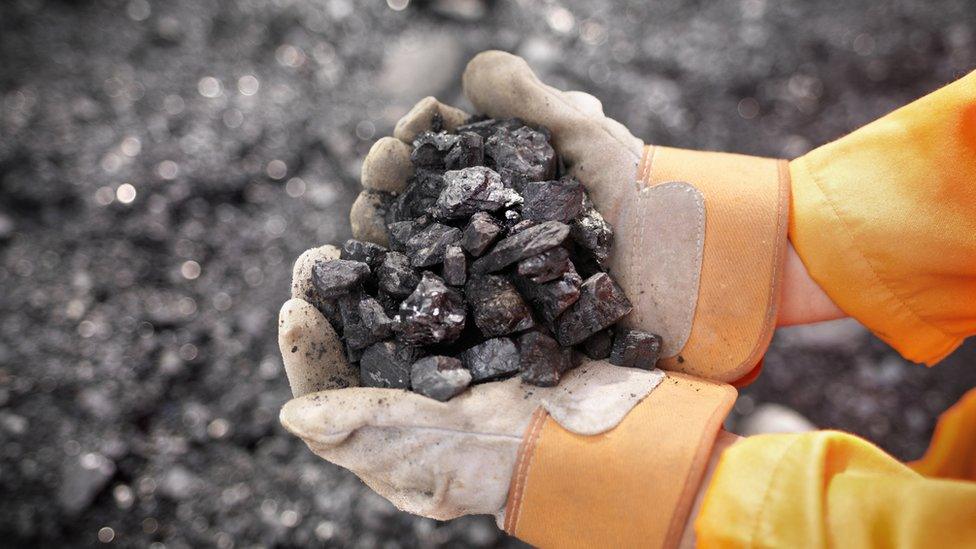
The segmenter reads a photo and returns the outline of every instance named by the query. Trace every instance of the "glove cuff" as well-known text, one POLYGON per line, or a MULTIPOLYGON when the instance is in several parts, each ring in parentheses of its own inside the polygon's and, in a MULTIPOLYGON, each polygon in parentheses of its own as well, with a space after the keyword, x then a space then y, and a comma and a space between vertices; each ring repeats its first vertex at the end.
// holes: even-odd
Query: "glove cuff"
POLYGON ((786 161, 742 155, 646 146, 638 168, 638 181, 650 187, 673 181, 688 182, 700 191, 705 202, 705 226, 698 294, 687 339, 679 352, 662 360, 660 367, 720 381, 746 383, 753 378, 775 330, 787 244, 790 195, 789 167, 786 161))
POLYGON ((710 382, 675 373, 668 373, 666 378, 612 430, 595 436, 578 435, 564 429, 541 408, 534 414, 520 448, 505 510, 504 530, 535 546, 552 547, 579 546, 666 547, 675 546, 680 538, 707 464, 717 434, 735 399, 736 391, 730 385, 710 382))

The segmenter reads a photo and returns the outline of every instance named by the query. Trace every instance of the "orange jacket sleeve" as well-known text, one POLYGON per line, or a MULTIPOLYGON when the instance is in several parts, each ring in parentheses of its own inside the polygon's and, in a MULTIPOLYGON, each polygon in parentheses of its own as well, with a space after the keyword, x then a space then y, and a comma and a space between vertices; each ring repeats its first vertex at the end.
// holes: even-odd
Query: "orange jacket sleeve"
POLYGON ((827 431, 790 435, 765 435, 745 438, 725 451, 709 485, 695 528, 700 547, 976 547, 976 481, 976 453, 972 442, 976 436, 976 389, 941 417, 936 434, 925 458, 907 467, 864 440, 845 433, 827 431), (919 471, 946 475, 971 482, 922 476, 919 471))
POLYGON ((912 361, 933 364, 954 350, 965 337, 976 333, 976 76, 975 72, 836 141, 808 153, 790 164, 793 194, 790 239, 813 278, 839 306, 912 361))
MULTIPOLYGON (((812 276, 839 305, 910 360, 934 364, 976 331, 976 72, 937 91, 791 163, 793 196, 790 238, 812 276)), ((702 546, 976 547, 976 478, 976 389, 942 417, 931 447, 923 460, 905 466, 862 439, 836 431, 745 438, 724 453, 709 486, 695 527, 702 546)))

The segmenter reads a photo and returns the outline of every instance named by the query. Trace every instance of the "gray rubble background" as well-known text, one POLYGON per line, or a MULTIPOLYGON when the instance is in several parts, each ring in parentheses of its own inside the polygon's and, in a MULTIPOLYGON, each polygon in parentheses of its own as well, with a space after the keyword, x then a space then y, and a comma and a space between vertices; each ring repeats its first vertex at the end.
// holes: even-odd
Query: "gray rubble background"
MULTIPOLYGON (((465 61, 480 49, 499 48, 523 54, 551 84, 592 92, 639 136, 660 144, 794 157, 966 73, 976 66, 976 5, 969 0, 699 2, 692 0, 592 2, 442 0, 412 3, 400 12, 377 0, 71 1, 18 0, 0 3, 0 538, 0 545, 99 545, 169 547, 514 545, 485 516, 440 523, 399 513, 346 472, 320 461, 277 425, 278 408, 289 396, 274 336, 277 308, 287 296, 291 262, 303 249, 348 238, 347 210, 357 192, 360 158, 415 100, 430 93, 460 103, 458 77, 465 61)), ((739 400, 732 422, 770 401, 788 405, 821 426, 853 430, 906 460, 922 455, 936 416, 976 383, 976 346, 966 346, 935 370, 908 364, 852 321, 780 332, 766 361, 766 375, 739 400)))

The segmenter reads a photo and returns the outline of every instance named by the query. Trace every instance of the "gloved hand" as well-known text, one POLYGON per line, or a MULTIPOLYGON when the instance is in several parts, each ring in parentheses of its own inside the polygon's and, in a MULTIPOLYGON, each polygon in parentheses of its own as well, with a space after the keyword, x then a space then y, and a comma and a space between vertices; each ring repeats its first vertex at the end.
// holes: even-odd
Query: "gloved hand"
MULTIPOLYGON (((647 146, 618 122, 605 117, 599 100, 583 92, 563 92, 542 84, 522 59, 500 51, 479 53, 469 64, 463 76, 464 92, 479 113, 498 118, 518 117, 530 124, 546 126, 552 133, 554 146, 564 160, 568 171, 585 185, 595 205, 616 231, 609 269, 635 305, 624 324, 663 336, 662 368, 732 383, 747 376, 759 362, 775 328, 787 241, 789 179, 786 161, 647 146)), ((397 125, 394 138, 383 138, 372 148, 362 167, 365 190, 353 207, 351 218, 355 238, 386 243, 378 191, 399 192, 412 172, 409 143, 438 110, 449 130, 463 121, 466 114, 427 98, 397 125)))
MULTIPOLYGON (((604 473, 615 477, 661 475, 654 514, 635 528, 620 528, 611 520, 600 519, 601 526, 587 529, 587 534, 610 540, 607 530, 664 540, 680 536, 694 494, 720 423, 735 396, 732 388, 663 373, 617 367, 604 362, 586 361, 565 375, 557 388, 524 387, 518 379, 477 385, 446 403, 401 390, 354 387, 357 377, 348 364, 340 342, 322 312, 330 307, 309 283, 314 261, 337 258, 340 250, 330 245, 306 251, 295 263, 291 298, 282 308, 279 321, 279 344, 294 397, 281 411, 281 423, 319 455, 356 473, 365 483, 405 511, 443 520, 466 514, 495 514, 501 528, 532 541, 539 510, 561 511, 540 500, 550 482, 534 477, 548 471, 589 493, 609 486, 595 477, 577 483, 573 474, 561 474, 551 461, 562 462, 566 445, 584 444, 585 452, 577 453, 578 469, 593 470, 587 459, 598 460, 604 473), (629 416, 633 418, 625 430, 638 435, 613 436, 629 416), (650 451, 634 451, 625 445, 637 441, 650 451), (641 414, 630 413, 640 406, 645 408, 641 414)), ((411 170, 407 140, 428 127, 436 111, 449 129, 465 120, 467 115, 427 97, 396 125, 395 138, 383 138, 373 147, 363 166, 364 191, 350 213, 355 237, 385 243, 377 191, 398 192, 403 189, 411 170)), ((592 101, 586 95, 569 94, 583 108, 592 101)), ((614 506, 605 506, 604 513, 615 513, 614 506)), ((629 520, 628 515, 616 513, 620 520, 629 520)), ((586 519, 571 521, 582 527, 586 519)))
MULTIPOLYGON (((296 397, 283 407, 280 417, 283 427, 303 440, 318 456, 352 471, 370 487, 406 512, 444 520, 468 514, 494 514, 501 527, 509 489, 523 437, 540 407, 567 430, 583 435, 599 434, 615 427, 631 408, 658 385, 665 376, 660 370, 648 371, 617 367, 603 362, 584 363, 567 374, 556 388, 542 388, 524 385, 516 378, 477 385, 446 403, 404 390, 357 387, 313 393, 296 397)), ((323 371, 309 362, 312 369, 297 379, 311 379, 323 371)))
MULTIPOLYGON (((401 390, 358 387, 335 333, 321 313, 304 299, 294 298, 284 304, 279 323, 279 343, 294 398, 281 409, 280 422, 320 457, 350 470, 401 510, 441 520, 468 514, 493 514, 499 527, 533 544, 620 542, 619 546, 688 544, 691 534, 688 516, 710 457, 714 467, 713 441, 736 393, 732 388, 670 374, 619 367, 600 361, 586 361, 566 374, 556 388, 523 386, 518 378, 477 385, 446 403, 401 390), (549 527, 546 518, 566 527, 549 527)), ((318 253, 335 254, 334 248, 312 250, 305 257, 318 253)))
MULTIPOLYGON (((286 429, 303 439, 316 454, 357 474, 367 485, 405 511, 437 519, 447 519, 469 514, 494 514, 501 521, 519 448, 536 411, 541 408, 567 430, 582 435, 595 435, 610 430, 665 377, 663 372, 622 368, 603 362, 586 361, 565 375, 557 387, 545 388, 523 385, 518 378, 477 385, 446 403, 401 390, 357 387, 357 375, 349 365, 337 335, 321 312, 329 307, 310 283, 314 262, 339 258, 339 248, 328 245, 308 250, 294 264, 291 299, 284 304, 279 315, 279 345, 294 398, 282 408, 280 419, 286 429)), ((355 237, 384 244, 385 232, 376 191, 400 192, 411 172, 409 140, 429 127, 436 111, 449 129, 463 123, 469 115, 426 97, 397 123, 393 138, 380 138, 364 161, 362 181, 367 190, 357 200, 350 215, 355 237)))

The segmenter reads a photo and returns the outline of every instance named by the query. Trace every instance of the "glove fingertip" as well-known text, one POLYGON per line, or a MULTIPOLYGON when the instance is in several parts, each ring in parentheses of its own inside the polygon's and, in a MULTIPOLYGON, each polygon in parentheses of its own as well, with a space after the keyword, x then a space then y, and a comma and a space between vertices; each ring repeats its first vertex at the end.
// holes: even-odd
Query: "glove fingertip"
POLYGON ((331 325, 317 309, 304 300, 293 298, 284 303, 279 314, 279 346, 289 384, 295 397, 322 390, 350 387, 358 384, 358 380, 353 370, 349 365, 338 337, 331 325))
POLYGON ((309 249, 302 253, 295 262, 293 267, 291 289, 291 297, 307 300, 314 305, 317 293, 311 285, 311 271, 315 262, 332 260, 340 258, 340 249, 332 245, 326 245, 309 249))
POLYGON ((411 149, 409 145, 394 137, 383 137, 373 145, 363 162, 361 174, 361 182, 364 188, 370 190, 393 193, 400 193, 406 188, 407 182, 414 170, 410 157, 411 149))
POLYGON ((346 430, 329 431, 329 426, 328 422, 323 421, 322 414, 306 399, 297 397, 284 404, 279 413, 279 422, 288 432, 300 438, 319 452, 338 445, 348 438, 352 431, 346 430))
POLYGON ((520 114, 520 103, 530 98, 525 83, 538 80, 525 60, 509 53, 497 50, 489 50, 478 54, 469 62, 462 76, 462 85, 463 93, 474 106, 483 114, 495 117, 508 117, 520 114))
POLYGON ((397 122, 393 133, 394 137, 408 144, 412 143, 416 136, 424 131, 430 129, 434 115, 439 113, 445 130, 451 131, 465 123, 470 116, 463 110, 442 103, 431 95, 422 99, 405 115, 397 122))
POLYGON ((383 246, 389 246, 389 239, 384 218, 389 195, 375 191, 363 190, 353 204, 350 211, 350 221, 353 237, 359 240, 371 242, 383 246))

